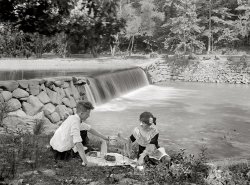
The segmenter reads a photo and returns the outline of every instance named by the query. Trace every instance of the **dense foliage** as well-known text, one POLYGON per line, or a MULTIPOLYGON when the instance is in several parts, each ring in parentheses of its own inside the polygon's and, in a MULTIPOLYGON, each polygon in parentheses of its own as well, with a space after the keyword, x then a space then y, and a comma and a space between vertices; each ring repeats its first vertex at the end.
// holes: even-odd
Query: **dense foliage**
POLYGON ((121 0, 117 1, 103 0, 30 0, 0 0, 0 54, 4 56, 23 56, 28 57, 33 54, 40 58, 43 52, 53 52, 63 57, 75 53, 83 53, 90 52, 95 56, 102 52, 109 52, 113 55, 118 51, 130 53, 137 52, 147 53, 156 51, 161 52, 188 53, 192 52, 201 53, 208 53, 215 52, 224 48, 228 50, 239 49, 244 49, 250 45, 250 6, 249 1, 245 0, 132 0, 121 0))

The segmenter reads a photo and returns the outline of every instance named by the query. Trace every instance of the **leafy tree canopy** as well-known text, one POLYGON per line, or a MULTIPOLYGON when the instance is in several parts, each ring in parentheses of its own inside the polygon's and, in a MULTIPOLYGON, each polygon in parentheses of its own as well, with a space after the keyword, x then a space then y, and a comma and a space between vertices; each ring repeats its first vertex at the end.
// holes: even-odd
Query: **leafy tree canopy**
POLYGON ((12 23, 14 27, 16 27, 20 30, 25 31, 23 32, 33 33, 37 32, 44 35, 52 35, 59 31, 58 25, 60 22, 63 16, 68 14, 69 10, 72 5, 66 0, 0 0, 0 21, 5 22, 12 23))

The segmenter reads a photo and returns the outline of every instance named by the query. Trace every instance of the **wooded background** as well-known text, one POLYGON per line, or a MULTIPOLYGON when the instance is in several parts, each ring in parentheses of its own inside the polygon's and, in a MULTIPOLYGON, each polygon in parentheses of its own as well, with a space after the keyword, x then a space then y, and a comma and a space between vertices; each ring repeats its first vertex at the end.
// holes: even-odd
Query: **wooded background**
POLYGON ((240 51, 248 51, 250 46, 250 0, 118 0, 114 1, 110 0, 0 0, 0 56, 7 57, 29 57, 33 55, 41 58, 43 53, 52 53, 62 57, 66 57, 72 54, 85 53, 91 53, 95 58, 100 54, 106 53, 112 55, 121 54, 129 55, 133 53, 147 54, 152 52, 163 53, 179 53, 186 54, 190 53, 205 54, 215 53, 224 54, 236 54, 240 51))

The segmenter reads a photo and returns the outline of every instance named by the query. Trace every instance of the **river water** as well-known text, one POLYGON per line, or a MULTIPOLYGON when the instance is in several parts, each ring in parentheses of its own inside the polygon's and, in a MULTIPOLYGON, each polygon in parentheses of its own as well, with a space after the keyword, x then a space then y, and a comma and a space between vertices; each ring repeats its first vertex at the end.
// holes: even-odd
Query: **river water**
POLYGON ((133 128, 139 124, 139 115, 144 111, 151 111, 157 118, 157 125, 160 132, 160 145, 166 147, 168 152, 186 149, 187 153, 197 154, 200 153, 200 149, 206 147, 209 159, 232 158, 250 158, 250 86, 246 85, 214 84, 175 82, 167 82, 155 85, 151 85, 144 87, 118 98, 114 99, 107 103, 97 107, 92 111, 91 116, 87 121, 94 128, 107 135, 115 135, 120 132, 127 137, 131 134, 133 128))

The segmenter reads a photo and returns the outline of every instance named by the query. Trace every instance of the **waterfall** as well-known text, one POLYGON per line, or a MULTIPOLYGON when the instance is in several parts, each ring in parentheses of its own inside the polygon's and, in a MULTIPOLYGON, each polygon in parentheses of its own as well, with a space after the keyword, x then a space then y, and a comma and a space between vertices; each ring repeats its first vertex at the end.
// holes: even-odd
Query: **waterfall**
POLYGON ((87 87, 89 100, 93 102, 92 103, 96 105, 104 103, 112 99, 120 96, 127 93, 144 86, 149 85, 149 83, 146 75, 144 71, 140 68, 133 68, 131 69, 121 70, 109 73, 107 73, 91 77, 88 78, 89 82, 89 87, 87 87), (92 95, 89 94, 89 92, 88 88, 92 91, 92 95))

